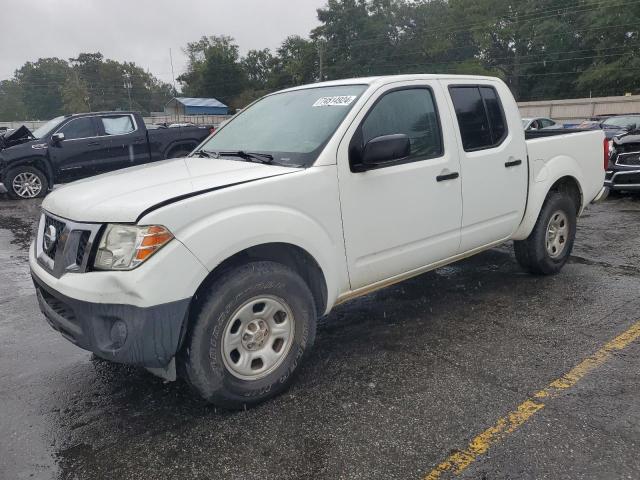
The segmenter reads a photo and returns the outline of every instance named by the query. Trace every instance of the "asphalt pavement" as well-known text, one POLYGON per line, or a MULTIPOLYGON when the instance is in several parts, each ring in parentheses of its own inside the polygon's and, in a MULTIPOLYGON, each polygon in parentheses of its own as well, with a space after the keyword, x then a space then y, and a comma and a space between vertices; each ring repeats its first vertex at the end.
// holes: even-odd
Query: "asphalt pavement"
POLYGON ((620 196, 589 208, 580 223, 571 261, 557 277, 535 277, 520 271, 509 244, 340 306, 320 326, 315 348, 290 391, 256 408, 238 413, 218 410, 199 401, 182 382, 166 383, 143 370, 104 362, 68 343, 49 327, 39 312, 28 269, 28 249, 39 213, 38 201, 15 202, 0 198, 0 480, 27 479, 421 479, 452 457, 464 460, 464 469, 444 468, 440 478, 491 479, 639 479, 640 473, 640 342, 627 334, 640 319, 640 197, 620 196), (571 377, 575 382, 544 401, 544 406, 527 417, 511 414, 554 380, 571 377), (565 375, 596 352, 597 363, 587 361, 588 372, 579 378, 565 375), (600 359, 598 352, 620 334, 627 342, 600 359))

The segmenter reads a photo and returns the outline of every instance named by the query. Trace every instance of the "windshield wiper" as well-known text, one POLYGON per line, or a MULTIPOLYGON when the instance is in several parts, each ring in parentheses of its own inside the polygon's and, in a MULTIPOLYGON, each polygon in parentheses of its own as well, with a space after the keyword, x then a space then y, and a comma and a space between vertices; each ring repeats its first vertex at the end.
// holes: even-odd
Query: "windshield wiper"
POLYGON ((217 158, 217 153, 212 151, 204 150, 199 150, 193 154, 201 157, 212 158, 217 158))
POLYGON ((252 152, 247 152, 240 150, 236 151, 224 151, 216 152, 217 157, 230 156, 235 156, 244 159, 244 160, 254 162, 266 164, 271 164, 275 158, 272 155, 264 153, 252 152))

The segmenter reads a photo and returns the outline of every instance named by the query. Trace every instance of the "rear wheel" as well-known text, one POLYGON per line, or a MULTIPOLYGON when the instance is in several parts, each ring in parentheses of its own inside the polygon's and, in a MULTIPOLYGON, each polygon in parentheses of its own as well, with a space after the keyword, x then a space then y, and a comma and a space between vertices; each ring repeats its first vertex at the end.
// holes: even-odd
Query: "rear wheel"
POLYGON ((572 250, 576 232, 576 212, 577 208, 573 200, 570 196, 560 192, 551 192, 544 203, 533 231, 526 240, 514 241, 514 247, 517 260, 522 267, 532 273, 546 275, 558 273, 567 261, 572 250))
POLYGON ((286 266, 272 262, 252 262, 236 268, 215 281, 200 308, 196 310, 193 324, 181 357, 181 369, 188 382, 205 400, 223 407, 237 409, 256 404, 278 394, 289 386, 304 354, 313 344, 316 328, 315 308, 312 294, 302 278, 286 266))
POLYGON ((40 170, 34 167, 28 166, 21 166, 10 170, 7 174, 5 180, 5 187, 10 198, 17 199, 26 199, 42 197, 46 195, 49 185, 46 175, 40 170))

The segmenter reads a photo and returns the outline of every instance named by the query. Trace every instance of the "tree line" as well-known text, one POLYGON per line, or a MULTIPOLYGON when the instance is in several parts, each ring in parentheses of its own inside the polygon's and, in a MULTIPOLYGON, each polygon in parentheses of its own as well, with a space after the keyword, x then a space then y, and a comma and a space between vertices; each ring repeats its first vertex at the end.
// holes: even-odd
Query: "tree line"
MULTIPOLYGON (((498 76, 506 81, 519 101, 639 93, 640 55, 640 0, 541 0, 537 2, 500 0, 329 0, 317 13, 319 24, 306 38, 290 36, 276 49, 250 50, 243 56, 233 38, 225 36, 208 36, 187 44, 184 50, 188 60, 186 70, 178 78, 183 96, 217 98, 233 108, 240 108, 270 91, 306 83, 357 76, 405 73, 460 73, 498 76)), ((160 110, 173 94, 172 88, 133 64, 106 60, 99 53, 81 55, 68 61, 52 58, 27 63, 16 72, 14 78, 0 82, 0 119, 23 118, 46 118, 62 112, 126 108, 130 92, 134 109, 146 112, 160 110), (129 75, 132 87, 129 93, 122 86, 124 74, 129 75)))

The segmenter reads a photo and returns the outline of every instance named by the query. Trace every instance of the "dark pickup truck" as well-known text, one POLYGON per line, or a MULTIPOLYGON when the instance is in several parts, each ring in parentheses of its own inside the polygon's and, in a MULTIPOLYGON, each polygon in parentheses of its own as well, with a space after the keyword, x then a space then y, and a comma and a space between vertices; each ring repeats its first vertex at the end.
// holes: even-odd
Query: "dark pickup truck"
POLYGON ((185 156, 211 133, 207 126, 193 126, 147 129, 140 114, 133 112, 99 112, 56 117, 32 132, 24 126, 12 131, 0 134, 0 194, 5 192, 14 199, 43 197, 54 183, 65 183, 106 172, 164 159, 185 156))

